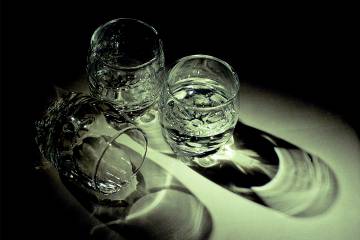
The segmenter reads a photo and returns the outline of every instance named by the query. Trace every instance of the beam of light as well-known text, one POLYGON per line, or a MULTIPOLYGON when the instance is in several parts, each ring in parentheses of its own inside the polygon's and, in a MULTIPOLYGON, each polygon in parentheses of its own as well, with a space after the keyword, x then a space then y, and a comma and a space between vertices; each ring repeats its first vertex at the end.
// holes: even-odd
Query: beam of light
POLYGON ((266 164, 255 158, 259 157, 256 152, 249 150, 240 150, 235 148, 231 145, 225 145, 223 149, 217 153, 212 156, 211 155, 211 159, 218 161, 228 161, 234 163, 237 168, 243 173, 246 174, 250 173, 254 171, 261 171, 271 178, 275 176, 278 170, 278 167, 273 165, 266 164))

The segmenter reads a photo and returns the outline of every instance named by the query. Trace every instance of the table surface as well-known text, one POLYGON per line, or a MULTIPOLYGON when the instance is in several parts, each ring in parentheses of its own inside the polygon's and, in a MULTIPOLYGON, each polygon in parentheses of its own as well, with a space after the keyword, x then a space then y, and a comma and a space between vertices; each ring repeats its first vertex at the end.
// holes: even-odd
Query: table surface
MULTIPOLYGON (((321 158, 333 171, 337 180, 338 188, 336 200, 328 210, 318 215, 304 218, 293 217, 243 198, 215 184, 192 170, 179 161, 174 161, 171 157, 153 149, 149 150, 148 157, 176 178, 185 186, 204 204, 211 214, 214 227, 210 239, 297 239, 301 240, 310 239, 356 239, 360 234, 360 209, 358 205, 360 201, 360 149, 359 141, 354 131, 342 121, 340 117, 311 105, 268 91, 242 83, 240 90, 240 119, 243 123, 276 136, 293 144, 321 158)), ((68 89, 84 92, 88 91, 83 78, 72 86, 67 86, 68 89)))

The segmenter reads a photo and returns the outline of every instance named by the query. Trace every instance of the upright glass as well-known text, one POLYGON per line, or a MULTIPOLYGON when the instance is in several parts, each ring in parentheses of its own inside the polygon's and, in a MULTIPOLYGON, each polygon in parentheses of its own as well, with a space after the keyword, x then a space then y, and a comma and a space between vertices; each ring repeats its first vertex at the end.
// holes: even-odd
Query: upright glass
POLYGON ((177 155, 186 159, 190 159, 194 157, 204 157, 215 152, 231 138, 235 125, 238 120, 237 100, 239 89, 239 83, 237 75, 233 70, 229 64, 217 58, 206 55, 193 55, 181 58, 170 71, 165 85, 162 94, 160 102, 160 118, 163 134, 166 140, 173 150, 177 155))
POLYGON ((121 110, 131 117, 140 115, 153 104, 155 103, 159 95, 162 83, 162 75, 164 68, 164 56, 161 41, 156 30, 151 26, 139 20, 127 18, 120 18, 108 22, 98 27, 92 35, 88 57, 87 69, 90 92, 93 96, 112 102, 114 106, 121 110))

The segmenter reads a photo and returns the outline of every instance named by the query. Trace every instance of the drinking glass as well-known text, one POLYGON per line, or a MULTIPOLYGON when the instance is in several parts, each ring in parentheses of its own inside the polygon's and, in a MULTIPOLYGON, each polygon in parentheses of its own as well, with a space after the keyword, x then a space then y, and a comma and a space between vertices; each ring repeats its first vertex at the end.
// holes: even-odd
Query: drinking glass
POLYGON ((160 102, 160 118, 163 135, 170 146, 177 155, 189 159, 196 157, 204 157, 215 152, 231 138, 235 125, 238 120, 238 111, 236 101, 238 97, 239 87, 239 83, 237 75, 229 64, 215 57, 206 55, 192 55, 180 59, 170 71, 165 85, 162 94, 160 102))
POLYGON ((119 109, 126 113, 130 117, 138 116, 145 112, 151 105, 155 103, 159 95, 162 83, 162 75, 164 68, 164 57, 161 40, 158 35, 157 31, 151 26, 137 19, 124 18, 120 18, 108 22, 98 27, 92 35, 88 57, 87 69, 90 92, 93 96, 110 101, 119 109))
POLYGON ((88 96, 77 93, 70 93, 65 96, 55 101, 49 108, 42 119, 36 123, 37 134, 36 139, 41 152, 46 160, 50 161, 56 167, 59 172, 60 176, 86 190, 99 198, 107 198, 109 195, 120 192, 128 192, 129 188, 136 189, 136 177, 145 159, 147 150, 147 139, 142 130, 136 127, 126 115, 115 109, 111 103, 88 96))

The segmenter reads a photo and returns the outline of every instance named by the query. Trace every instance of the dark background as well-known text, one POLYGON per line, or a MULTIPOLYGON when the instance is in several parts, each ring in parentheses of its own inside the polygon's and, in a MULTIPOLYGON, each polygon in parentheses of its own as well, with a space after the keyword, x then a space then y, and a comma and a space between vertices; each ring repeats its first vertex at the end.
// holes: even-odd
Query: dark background
POLYGON ((91 33, 101 24, 118 17, 128 17, 137 18, 154 26, 159 32, 164 44, 166 62, 171 63, 178 58, 195 53, 202 53, 216 56, 230 63, 238 73, 241 81, 294 96, 306 102, 317 105, 336 113, 358 130, 358 108, 359 96, 356 82, 359 78, 353 74, 355 66, 355 37, 358 30, 355 26, 355 17, 350 6, 325 5, 319 6, 262 5, 249 7, 229 5, 224 2, 220 6, 210 3, 196 6, 192 3, 165 1, 161 3, 152 2, 152 7, 136 0, 131 4, 120 0, 115 4, 102 2, 94 3, 71 2, 53 3, 16 2, 1 1, 1 56, 2 60, 1 77, 1 210, 3 239, 26 239, 34 237, 38 239, 70 239, 73 234, 81 239, 81 234, 76 221, 71 217, 71 212, 64 209, 50 190, 41 185, 41 180, 32 170, 32 162, 39 156, 34 142, 33 122, 46 102, 53 84, 61 85, 78 78, 84 71, 91 33))

